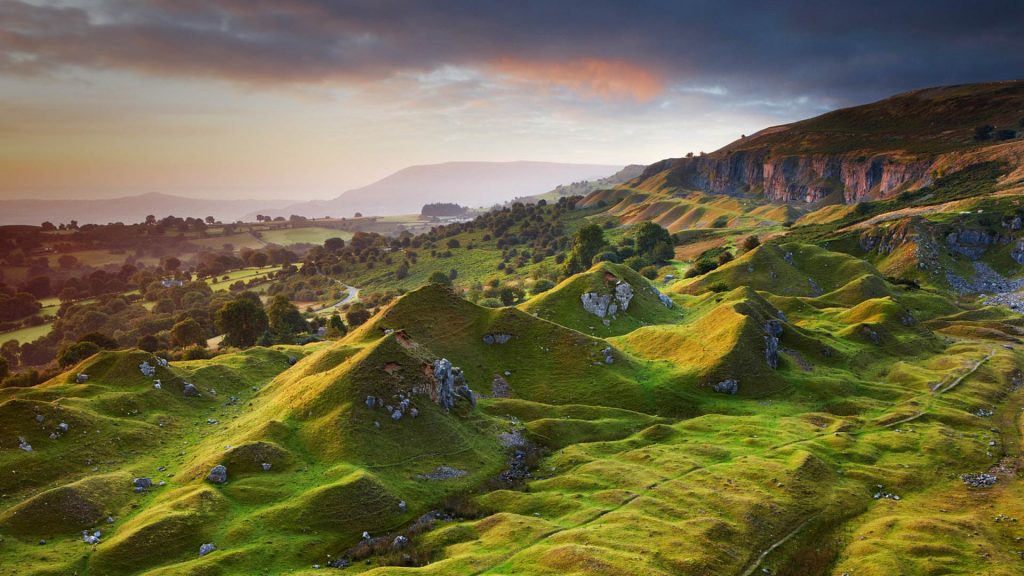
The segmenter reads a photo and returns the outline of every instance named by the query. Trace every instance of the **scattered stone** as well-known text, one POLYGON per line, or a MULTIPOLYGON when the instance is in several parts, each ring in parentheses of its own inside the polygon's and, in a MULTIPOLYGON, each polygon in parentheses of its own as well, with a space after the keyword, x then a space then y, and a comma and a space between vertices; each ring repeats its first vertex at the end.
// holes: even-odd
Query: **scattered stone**
POLYGON ((207 424, 214 425, 219 423, 218 420, 214 419, 210 418, 212 419, 207 419, 207 424))
POLYGON ((987 473, 968 473, 959 475, 965 485, 974 488, 990 488, 997 482, 998 478, 996 475, 987 473))
POLYGON ((154 381, 153 388, 158 390, 162 389, 162 387, 161 380, 158 379, 154 381))
POLYGON ((183 390, 183 394, 188 397, 200 397, 201 394, 197 387, 189 383, 185 383, 183 390))
POLYGON ((514 430, 510 432, 502 432, 498 434, 499 442, 506 448, 520 449, 528 446, 528 442, 519 430, 514 430))
POLYGON ((656 291, 656 294, 659 300, 665 307, 670 309, 674 307, 674 303, 669 296, 664 294, 659 291, 656 291))
POLYGON ((971 413, 974 415, 980 417, 990 417, 994 415, 994 411, 990 409, 982 408, 978 408, 971 413))
POLYGON ((82 384, 88 381, 88 375, 84 373, 80 373, 76 375, 75 382, 78 384, 82 384))
POLYGON ((164 368, 168 367, 169 363, 167 359, 160 357, 156 357, 156 361, 159 366, 164 368))
POLYGON ((30 445, 24 437, 19 437, 19 448, 24 451, 28 452, 32 452, 33 450, 32 446, 30 445))
POLYGON ((417 474, 415 479, 422 480, 430 480, 437 481, 463 477, 469 473, 465 470, 457 469, 446 465, 442 465, 437 467, 429 473, 425 474, 417 474))
POLYGON ((409 409, 409 412, 410 416, 414 418, 418 417, 419 412, 417 408, 413 407, 409 409))
POLYGON ((581 302, 585 311, 601 318, 614 315, 618 309, 618 305, 613 302, 613 298, 611 294, 599 294, 595 292, 589 292, 581 294, 581 302))
POLYGON ((614 359, 613 352, 611 347, 605 347, 601 352, 603 355, 605 364, 614 364, 614 359))
POLYGON ((376 403, 376 399, 373 395, 368 395, 365 401, 365 405, 366 404, 368 408, 372 409, 375 407, 376 403))
POLYGON ((500 375, 495 375, 492 381, 491 394, 492 398, 507 398, 511 397, 511 388, 509 383, 500 375))
POLYGON ((216 546, 212 543, 205 543, 200 546, 199 553, 200 557, 204 556, 216 550, 216 546))
POLYGON ((736 394, 738 392, 739 384, 738 380, 734 379, 727 379, 717 383, 712 386, 713 391, 720 393, 732 395, 736 394))
POLYGON ((265 472, 270 470, 272 466, 271 463, 269 463, 265 462, 260 465, 265 472))
POLYGON ((393 421, 397 421, 401 419, 403 415, 401 411, 397 409, 396 409, 391 412, 391 417, 393 421))
POLYGON ((82 538, 84 543, 91 544, 99 544, 102 535, 100 531, 95 531, 91 533, 88 531, 82 531, 82 538))
POLYGON ((134 487, 134 491, 138 493, 145 492, 153 486, 152 480, 148 477, 140 477, 133 479, 132 483, 134 487))
POLYGON ((409 539, 403 535, 399 535, 393 540, 392 544, 392 548, 396 549, 400 549, 404 547, 409 543, 409 539))
POLYGON ((223 484, 227 482, 228 478, 228 473, 227 469, 224 465, 220 464, 211 469, 207 477, 207 480, 215 484, 223 484))
POLYGON ((41 414, 36 414, 35 417, 35 421, 39 423, 43 423, 45 420, 45 416, 41 414))
POLYGON ((793 265, 794 261, 794 257, 792 252, 787 251, 784 255, 783 257, 784 261, 788 264, 793 265))
POLYGON ((362 539, 365 540, 370 540, 371 538, 370 533, 369 535, 368 531, 363 531, 362 535, 362 539))
POLYGON ((398 507, 401 512, 406 512, 407 510, 407 506, 406 502, 403 500, 398 503, 398 507))
POLYGON ((289 366, 292 366, 296 364, 298 360, 295 356, 289 356, 287 360, 289 366))
POLYGON ((872 498, 876 500, 883 499, 888 499, 892 500, 897 501, 901 500, 901 497, 897 495, 887 491, 885 491, 883 485, 876 485, 877 489, 872 498))

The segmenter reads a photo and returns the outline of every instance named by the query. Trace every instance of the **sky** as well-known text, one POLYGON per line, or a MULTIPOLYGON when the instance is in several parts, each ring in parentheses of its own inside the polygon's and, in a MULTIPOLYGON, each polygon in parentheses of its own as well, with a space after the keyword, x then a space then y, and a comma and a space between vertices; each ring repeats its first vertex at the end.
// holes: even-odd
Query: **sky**
POLYGON ((98 198, 157 192, 202 197, 280 199, 330 198, 410 165, 469 160, 505 161, 520 160, 613 164, 647 163, 722 146, 746 133, 919 87, 1024 78, 1024 1, 786 1, 429 0, 0 0, 0 198, 98 198))

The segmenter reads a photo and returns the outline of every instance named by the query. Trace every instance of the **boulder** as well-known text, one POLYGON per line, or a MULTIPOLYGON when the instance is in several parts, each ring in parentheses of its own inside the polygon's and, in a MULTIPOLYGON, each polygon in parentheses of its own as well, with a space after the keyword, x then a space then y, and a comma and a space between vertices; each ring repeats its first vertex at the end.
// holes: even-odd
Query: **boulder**
POLYGON ((152 480, 148 477, 139 477, 133 479, 132 483, 135 491, 140 493, 146 491, 151 488, 153 484, 152 480))
POLYGON ((483 340, 485 344, 491 345, 498 344, 498 345, 507 343, 512 338, 512 334, 502 333, 491 333, 484 335, 483 340))
POLYGON ((738 392, 739 384, 737 379, 726 379, 713 385, 712 388, 715 392, 732 395, 736 394, 738 392))
POLYGON ((595 292, 589 292, 581 294, 581 299, 582 305, 585 311, 601 318, 613 315, 617 312, 618 308, 617 304, 613 303, 613 298, 611 294, 599 294, 595 292))
POLYGON ((228 479, 228 473, 227 468, 223 465, 217 465, 211 469, 207 477, 208 481, 215 484, 225 484, 228 479))
POLYGON ((78 374, 77 374, 75 379, 76 383, 81 384, 82 384, 88 381, 88 375, 84 373, 80 373, 78 374))
POLYGON ((185 383, 183 390, 183 394, 188 397, 200 397, 201 394, 197 387, 190 383, 185 383))
POLYGON ((615 298, 619 306, 623 310, 627 310, 630 303, 634 296, 634 293, 631 285, 625 282, 619 282, 615 287, 615 298))
POLYGON ((212 543, 205 543, 200 546, 199 553, 200 557, 204 556, 216 550, 216 546, 212 543))

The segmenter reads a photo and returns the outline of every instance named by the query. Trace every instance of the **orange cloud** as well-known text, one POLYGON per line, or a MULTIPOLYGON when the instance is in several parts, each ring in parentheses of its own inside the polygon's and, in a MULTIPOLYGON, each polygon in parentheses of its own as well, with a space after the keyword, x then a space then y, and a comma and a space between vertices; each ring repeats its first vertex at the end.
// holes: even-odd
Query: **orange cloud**
POLYGON ((537 62, 515 59, 501 59, 492 65, 498 73, 519 81, 543 85, 547 87, 564 87, 579 95, 586 97, 595 97, 608 100, 621 99, 631 99, 638 102, 648 102, 663 93, 665 89, 665 80, 652 71, 621 60, 597 59, 583 59, 564 62, 537 62))

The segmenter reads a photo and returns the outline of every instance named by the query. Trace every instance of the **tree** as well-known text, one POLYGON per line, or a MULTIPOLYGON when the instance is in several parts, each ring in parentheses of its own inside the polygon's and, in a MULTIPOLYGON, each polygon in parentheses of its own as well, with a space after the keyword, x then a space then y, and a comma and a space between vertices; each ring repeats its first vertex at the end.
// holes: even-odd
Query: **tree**
POLYGON ((360 212, 355 212, 354 214, 354 218, 362 218, 363 216, 364 215, 360 212))
POLYGON ((570 275, 582 272, 589 268, 593 259, 606 245, 602 228, 595 224, 587 224, 578 229, 574 236, 569 255, 565 262, 563 269, 566 275, 570 275))
POLYGON ((17 340, 12 339, 5 342, 0 347, 0 354, 6 361, 9 367, 13 368, 19 366, 20 346, 17 340))
POLYGON ((325 239, 324 244, 324 248, 329 251, 336 252, 342 250, 345 246, 345 241, 341 238, 335 237, 325 239))
POLYGON ((181 265, 181 260, 175 257, 169 257, 164 260, 164 268, 168 271, 173 272, 177 270, 181 265))
POLYGON ((72 268, 78 264, 78 260, 74 255, 66 254, 59 257, 58 262, 61 268, 69 269, 72 268))
POLYGON ((346 320, 349 327, 356 327, 361 325, 368 321, 371 316, 370 312, 367 310, 362 308, 358 308, 349 311, 346 315, 346 320))
POLYGON ((225 333, 224 342, 229 345, 244 348, 253 346, 263 333, 268 329, 269 323, 267 315, 262 306, 256 303, 244 293, 238 297, 222 306, 216 313, 216 325, 225 333))
POLYGON ((41 225, 41 229, 44 231, 53 231, 57 230, 57 228, 53 223, 48 221, 44 221, 41 225))
POLYGON ((452 284, 451 280, 448 275, 441 271, 436 271, 432 273, 428 279, 428 282, 432 284, 439 284, 447 286, 451 286, 452 284))
POLYGON ((173 343, 182 348, 192 345, 206 346, 206 338, 203 330, 200 324, 194 318, 188 318, 175 324, 171 330, 171 338, 173 343))
POLYGON ((141 350, 152 353, 156 352, 160 346, 159 340, 153 334, 147 334, 138 339, 136 345, 141 350))
POLYGON ((989 140, 995 128, 991 125, 983 125, 975 128, 974 139, 977 140, 989 140))
POLYGON ((327 337, 337 338, 343 336, 347 333, 347 328, 339 314, 335 313, 329 319, 327 327, 327 337))
POLYGON ((259 251, 251 254, 249 261, 250 265, 258 268, 262 268, 268 264, 270 260, 270 256, 264 252, 259 251))
POLYGON ((86 341, 73 344, 66 349, 59 355, 58 360, 61 367, 64 368, 74 365, 91 356, 99 352, 102 349, 97 345, 91 342, 86 341))
POLYGON ((214 217, 212 216, 208 216, 204 219, 206 223, 211 225, 215 223, 216 221, 214 217))
POLYGON ((90 342, 105 350, 114 350, 120 347, 117 341, 109 336, 99 332, 90 332, 78 338, 77 343, 90 342))
POLYGON ((309 331, 309 326, 299 311, 289 300, 286 296, 280 294, 276 295, 267 309, 267 314, 271 331, 279 337, 283 339, 299 333, 309 331))
POLYGON ((744 252, 748 252, 755 249, 760 245, 760 241, 757 235, 752 235, 745 238, 742 243, 741 247, 744 252))

